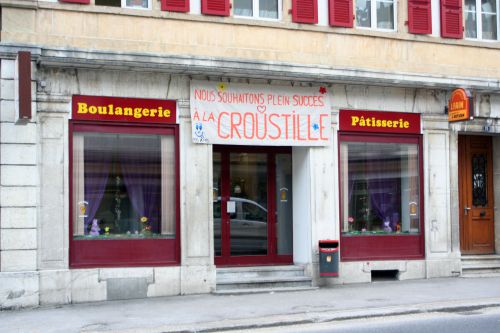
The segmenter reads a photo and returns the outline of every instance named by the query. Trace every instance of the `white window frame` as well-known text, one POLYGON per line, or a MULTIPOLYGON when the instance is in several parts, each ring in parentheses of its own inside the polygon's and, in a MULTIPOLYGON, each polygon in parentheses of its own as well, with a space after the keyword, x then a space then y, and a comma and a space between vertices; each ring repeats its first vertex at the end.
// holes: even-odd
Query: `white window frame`
MULTIPOLYGON (((476 4, 476 13, 475 11, 476 19, 476 30, 477 36, 476 38, 463 36, 469 40, 479 40, 487 42, 496 42, 500 40, 500 12, 499 8, 500 4, 500 0, 496 0, 496 25, 497 39, 483 39, 482 34, 482 15, 483 13, 481 4, 481 0, 475 0, 476 4)), ((464 23, 464 27, 466 26, 466 22, 467 14, 471 11, 468 11, 464 2, 463 17, 464 23)), ((485 12, 485 13, 493 14, 489 12, 485 12)), ((466 30, 463 34, 466 35, 466 30)))
MULTIPOLYGON (((393 29, 379 28, 377 26, 377 3, 381 2, 388 3, 391 1, 387 0, 370 0, 371 12, 370 21, 371 19, 371 26, 369 27, 358 26, 357 23, 356 18, 355 20, 356 24, 356 28, 360 29, 364 29, 382 31, 386 31, 393 32, 397 31, 397 15, 398 11, 397 6, 397 0, 392 0, 393 8, 393 13, 394 27, 393 29)), ((356 2, 354 5, 354 9, 356 12, 356 2)))
POLYGON ((147 8, 143 7, 127 6, 126 1, 128 0, 121 0, 121 7, 124 8, 130 9, 145 10, 151 10, 152 8, 152 2, 151 0, 147 0, 148 4, 147 8))
MULTIPOLYGON (((282 0, 277 0, 278 2, 278 9, 277 7, 278 14, 278 18, 269 18, 261 17, 257 14, 259 14, 259 0, 252 0, 252 11, 253 15, 251 16, 246 16, 238 15, 234 14, 233 16, 236 18, 249 19, 253 19, 267 21, 281 21, 282 19, 282 0)), ((233 13, 235 12, 236 6, 235 2, 232 2, 233 9, 233 13)))

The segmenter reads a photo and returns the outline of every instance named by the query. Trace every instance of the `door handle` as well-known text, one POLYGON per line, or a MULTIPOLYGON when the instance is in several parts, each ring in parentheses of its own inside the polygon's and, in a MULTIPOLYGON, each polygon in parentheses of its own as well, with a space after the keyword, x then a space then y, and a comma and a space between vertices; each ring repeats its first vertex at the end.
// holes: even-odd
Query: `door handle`
POLYGON ((464 207, 464 214, 467 215, 468 215, 468 211, 472 210, 471 209, 470 207, 464 207))

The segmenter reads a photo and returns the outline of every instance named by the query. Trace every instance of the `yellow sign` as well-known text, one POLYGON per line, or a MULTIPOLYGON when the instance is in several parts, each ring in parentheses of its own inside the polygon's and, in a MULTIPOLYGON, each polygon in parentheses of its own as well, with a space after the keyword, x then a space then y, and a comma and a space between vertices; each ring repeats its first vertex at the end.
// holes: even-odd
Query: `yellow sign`
POLYGON ((448 105, 448 121, 450 122, 461 121, 465 121, 471 119, 470 112, 471 108, 470 97, 470 93, 464 89, 460 88, 454 90, 451 95, 448 105))

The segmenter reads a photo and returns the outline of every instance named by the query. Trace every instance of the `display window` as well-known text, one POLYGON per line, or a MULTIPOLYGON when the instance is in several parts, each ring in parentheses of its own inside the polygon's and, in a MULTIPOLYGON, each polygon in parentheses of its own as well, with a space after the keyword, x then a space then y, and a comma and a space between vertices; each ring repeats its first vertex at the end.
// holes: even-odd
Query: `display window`
MULTIPOLYGON (((178 128, 176 124, 161 124, 153 123, 146 125, 128 121, 118 122, 110 121, 109 109, 110 101, 105 101, 108 106, 107 113, 108 120, 95 120, 100 116, 97 112, 89 120, 73 119, 70 123, 70 142, 71 232, 70 263, 72 267, 131 266, 158 265, 175 264, 179 262, 179 225, 178 128)), ((74 112, 82 111, 76 118, 81 118, 84 110, 93 110, 87 104, 87 109, 74 100, 74 112)), ((145 109, 149 115, 153 108, 140 108, 141 119, 145 109)), ((113 105, 113 115, 115 114, 119 106, 113 105)), ((135 100, 139 105, 142 100, 135 100)), ((125 103, 130 101, 122 99, 125 103)))
POLYGON ((407 120, 406 114, 401 114, 378 112, 365 113, 344 111, 346 119, 341 120, 341 130, 339 136, 339 144, 341 211, 341 256, 345 260, 422 258, 423 254, 422 160, 421 135, 398 132, 420 131, 410 128, 410 122, 417 122, 420 129, 420 119, 414 117, 407 120), (361 121, 365 122, 363 128, 359 128, 361 121))

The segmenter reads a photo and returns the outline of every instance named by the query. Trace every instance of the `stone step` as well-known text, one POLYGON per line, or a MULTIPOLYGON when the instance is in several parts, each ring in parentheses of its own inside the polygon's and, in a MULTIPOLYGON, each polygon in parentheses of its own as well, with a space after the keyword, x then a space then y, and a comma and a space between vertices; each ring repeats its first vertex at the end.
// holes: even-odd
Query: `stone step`
POLYGON ((244 267, 235 267, 217 268, 217 283, 229 280, 244 280, 248 279, 270 277, 276 278, 283 277, 281 278, 291 277, 304 276, 304 268, 301 266, 295 266, 292 265, 288 266, 266 266, 244 267))
POLYGON ((273 290, 279 288, 302 287, 312 287, 312 279, 308 277, 302 276, 293 276, 291 277, 264 277, 247 279, 237 279, 221 281, 217 281, 217 291, 228 290, 239 290, 262 289, 267 288, 273 290))
POLYGON ((306 291, 318 289, 318 287, 306 286, 301 287, 276 287, 271 289, 269 288, 258 288, 238 289, 234 289, 216 290, 215 293, 217 295, 242 295, 247 294, 264 293, 287 292, 295 292, 306 291))

